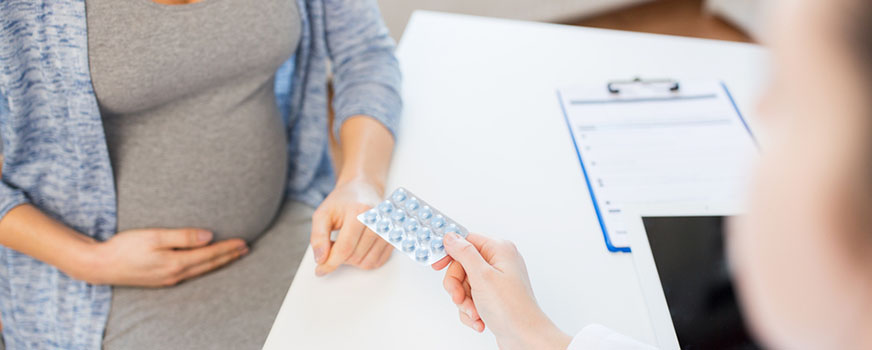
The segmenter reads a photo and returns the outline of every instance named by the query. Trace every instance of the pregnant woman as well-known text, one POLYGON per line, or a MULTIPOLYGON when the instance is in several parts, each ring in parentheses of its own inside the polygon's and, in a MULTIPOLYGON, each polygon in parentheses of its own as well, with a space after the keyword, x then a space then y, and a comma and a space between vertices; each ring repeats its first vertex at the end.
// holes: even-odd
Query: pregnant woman
POLYGON ((6 348, 98 349, 211 348, 260 349, 309 241, 321 276, 345 264, 367 269, 379 267, 390 257, 390 247, 353 218, 381 199, 400 110, 400 76, 391 41, 374 0, 45 0, 0 0, 0 137, 4 143, 0 204, 0 314, 6 348), (335 118, 328 118, 327 81, 333 73, 335 118), (330 141, 335 136, 337 155, 331 158, 330 141), (335 243, 330 240, 331 231, 340 231, 335 243))

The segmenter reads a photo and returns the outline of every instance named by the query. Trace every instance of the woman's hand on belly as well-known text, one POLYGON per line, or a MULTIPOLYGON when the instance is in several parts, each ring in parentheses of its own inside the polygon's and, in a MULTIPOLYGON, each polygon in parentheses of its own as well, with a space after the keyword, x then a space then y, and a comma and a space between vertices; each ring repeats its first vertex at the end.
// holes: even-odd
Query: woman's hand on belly
POLYGON ((364 269, 372 269, 382 266, 389 258, 392 251, 392 247, 357 220, 356 216, 375 206, 381 199, 383 190, 362 180, 355 180, 338 185, 329 195, 313 214, 311 243, 317 265, 316 274, 321 277, 333 271, 340 265, 347 264, 364 269), (333 243, 330 239, 331 232, 338 229, 339 233, 337 240, 333 243))
POLYGON ((242 239, 230 239, 209 244, 213 236, 211 232, 197 229, 140 229, 120 232, 107 241, 95 244, 87 271, 82 272, 82 279, 95 284, 104 284, 155 287, 170 286, 216 269, 237 259, 248 252, 248 247, 242 239))
POLYGON ((212 233, 197 229, 145 229, 120 232, 105 242, 99 242, 91 237, 82 234, 45 214, 38 208, 28 204, 14 207, 0 222, 0 244, 56 267, 71 277, 94 284, 130 285, 155 287, 172 285, 184 280, 200 275, 226 264, 247 253, 248 249, 243 240, 232 239, 209 244, 213 237, 212 233))

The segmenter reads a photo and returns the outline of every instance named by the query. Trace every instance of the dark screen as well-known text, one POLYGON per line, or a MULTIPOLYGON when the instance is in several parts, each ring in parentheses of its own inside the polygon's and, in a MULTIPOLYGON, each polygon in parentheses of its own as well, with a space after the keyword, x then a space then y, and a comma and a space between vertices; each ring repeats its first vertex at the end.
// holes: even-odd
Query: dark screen
POLYGON ((748 334, 733 290, 723 244, 723 216, 705 217, 644 217, 643 221, 679 343, 682 349, 759 349, 748 334))

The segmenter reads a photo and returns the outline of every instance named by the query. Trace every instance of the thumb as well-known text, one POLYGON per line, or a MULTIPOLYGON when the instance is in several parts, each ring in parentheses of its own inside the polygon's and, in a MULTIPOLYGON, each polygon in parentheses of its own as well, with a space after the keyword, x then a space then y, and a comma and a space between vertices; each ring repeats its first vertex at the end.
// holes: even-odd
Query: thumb
POLYGON ((443 242, 446 253, 461 265, 468 274, 479 274, 490 266, 484 259, 475 246, 455 233, 451 233, 444 236, 443 242))

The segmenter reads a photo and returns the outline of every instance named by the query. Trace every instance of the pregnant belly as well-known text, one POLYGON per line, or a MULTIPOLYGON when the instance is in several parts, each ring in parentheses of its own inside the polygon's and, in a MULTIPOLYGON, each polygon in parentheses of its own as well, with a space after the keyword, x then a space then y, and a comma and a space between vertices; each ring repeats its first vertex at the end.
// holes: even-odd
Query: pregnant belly
POLYGON ((103 116, 115 174, 118 202, 118 231, 141 228, 172 228, 193 227, 211 230, 217 240, 237 237, 252 241, 268 228, 280 208, 286 182, 287 165, 286 134, 270 94, 250 99, 246 105, 236 106, 230 114, 216 114, 201 108, 182 108, 180 112, 155 111, 152 115, 122 116, 103 116))

